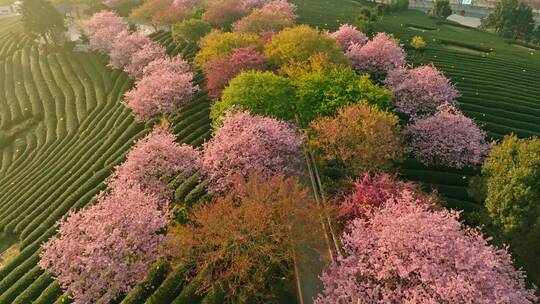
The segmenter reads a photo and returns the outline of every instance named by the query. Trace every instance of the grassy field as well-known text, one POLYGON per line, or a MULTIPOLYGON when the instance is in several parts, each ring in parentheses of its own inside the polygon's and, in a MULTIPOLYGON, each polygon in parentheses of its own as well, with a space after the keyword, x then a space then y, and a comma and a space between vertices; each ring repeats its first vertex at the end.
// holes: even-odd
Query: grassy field
MULTIPOLYGON (((376 30, 392 33, 406 45, 412 36, 421 35, 427 42, 427 49, 422 53, 408 50, 408 61, 415 66, 421 64, 433 64, 444 72, 458 88, 462 95, 459 99, 460 106, 466 115, 475 119, 488 134, 492 140, 496 140, 507 134, 514 133, 521 137, 540 135, 540 66, 540 51, 513 44, 493 34, 453 24, 437 24, 436 20, 419 11, 411 10, 386 16, 376 24, 376 30)), ((479 210, 482 206, 472 202, 467 193, 468 178, 478 172, 477 168, 468 168, 464 170, 455 170, 447 168, 427 168, 412 160, 408 160, 401 169, 403 177, 424 183, 428 188, 435 188, 446 197, 449 206, 467 211, 479 210)), ((324 29, 335 30, 342 22, 352 22, 359 9, 364 5, 372 4, 346 0, 337 1, 323 0, 293 0, 299 7, 300 21, 324 29)))

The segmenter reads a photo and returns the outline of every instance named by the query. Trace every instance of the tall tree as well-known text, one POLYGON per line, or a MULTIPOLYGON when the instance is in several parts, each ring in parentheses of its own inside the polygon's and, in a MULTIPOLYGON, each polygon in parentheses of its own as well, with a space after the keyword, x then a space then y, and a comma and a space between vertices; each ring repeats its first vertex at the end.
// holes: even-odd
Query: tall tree
POLYGON ((66 27, 64 23, 64 19, 62 15, 51 3, 46 0, 24 0, 21 6, 22 21, 25 32, 29 35, 35 38, 43 39, 47 44, 60 42, 62 34, 66 31, 66 27))
POLYGON ((452 14, 452 10, 450 6, 450 2, 447 0, 437 0, 433 3, 433 7, 430 13, 433 16, 440 19, 445 19, 452 14))
POLYGON ((495 6, 492 13, 482 20, 482 26, 485 28, 491 28, 495 30, 495 32, 502 36, 515 39, 529 39, 534 30, 534 19, 532 9, 530 6, 524 3, 519 3, 518 0, 500 0, 495 6))

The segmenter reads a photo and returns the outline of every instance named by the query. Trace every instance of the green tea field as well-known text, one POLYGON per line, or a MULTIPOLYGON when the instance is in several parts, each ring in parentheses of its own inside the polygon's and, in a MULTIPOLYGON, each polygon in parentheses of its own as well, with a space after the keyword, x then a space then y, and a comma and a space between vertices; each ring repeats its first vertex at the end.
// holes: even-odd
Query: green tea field
MULTIPOLYGON (((124 159, 127 152, 137 139, 144 137, 160 121, 154 118, 145 124, 137 123, 132 114, 122 103, 124 93, 133 87, 133 81, 125 72, 107 67, 108 58, 97 53, 69 51, 47 52, 37 46, 24 34, 18 17, 0 18, 0 304, 65 303, 71 302, 57 281, 38 266, 41 245, 56 233, 59 221, 72 211, 78 210, 94 201, 96 194, 105 189, 104 182, 124 159)), ((418 11, 409 10, 384 16, 375 26, 376 30, 391 33, 402 42, 408 54, 407 61, 413 65, 432 64, 445 73, 462 95, 458 99, 460 108, 485 130, 490 140, 496 141, 513 132, 520 137, 540 136, 540 50, 510 42, 493 34, 447 22, 439 22, 418 11), (409 47, 409 40, 418 34, 428 42, 424 51, 417 51, 409 47)), ((218 289, 202 295, 196 292, 199 287, 198 278, 188 266, 172 270, 167 262, 154 264, 143 282, 118 299, 117 303, 131 304, 192 303, 222 303, 218 289)), ((467 193, 469 179, 479 173, 479 168, 452 169, 444 167, 427 167, 409 158, 398 169, 403 178, 422 183, 425 188, 438 190, 449 208, 464 210, 466 214, 483 209, 467 193)), ((297 5, 298 22, 333 31, 345 22, 353 24, 361 7, 374 4, 355 0, 290 0, 297 5)), ((199 146, 211 137, 210 102, 203 89, 193 100, 168 118, 178 142, 199 146)), ((171 180, 176 206, 191 206, 206 194, 207 181, 198 172, 189 176, 181 175, 171 180)), ((157 31, 150 37, 165 47, 169 56, 180 55, 190 62, 198 50, 196 45, 175 43, 170 32, 157 31)), ((296 297, 290 294, 292 280, 286 280, 278 288, 280 303, 298 303, 296 297)), ((202 73, 197 72, 197 83, 202 86, 205 81, 202 73)))
MULTIPOLYGON (((0 69, 3 75, 12 76, 1 80, 0 113, 0 141, 2 145, 0 161, 0 241, 0 303, 53 303, 61 298, 61 287, 37 266, 40 244, 56 231, 55 223, 71 210, 79 209, 92 201, 93 197, 104 188, 102 183, 110 174, 114 166, 121 162, 126 152, 135 141, 150 130, 143 125, 135 123, 129 111, 120 103, 123 93, 132 86, 132 82, 123 72, 113 71, 106 67, 105 59, 94 54, 66 52, 47 55, 32 45, 21 34, 17 19, 11 18, 0 20, 0 69)), ((208 103, 202 94, 187 107, 172 117, 172 124, 180 141, 197 145, 202 143, 209 135, 208 103)), ((198 176, 179 178, 177 199, 196 199, 201 192, 198 186, 198 176)), ((155 39, 165 44, 170 43, 170 36, 156 35, 155 39)), ((181 51, 173 46, 168 49, 172 54, 181 51)), ((182 48, 187 57, 190 48, 182 48)))

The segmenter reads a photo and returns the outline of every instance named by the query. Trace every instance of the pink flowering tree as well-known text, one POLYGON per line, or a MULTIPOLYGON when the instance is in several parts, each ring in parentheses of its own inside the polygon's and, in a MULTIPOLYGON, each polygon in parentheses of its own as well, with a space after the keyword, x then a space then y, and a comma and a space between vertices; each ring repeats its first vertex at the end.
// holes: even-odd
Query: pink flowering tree
POLYGON ((158 198, 144 193, 136 188, 116 188, 111 194, 99 197, 97 203, 75 213, 71 212, 65 220, 60 221, 59 235, 52 238, 43 245, 39 266, 56 277, 61 285, 76 304, 96 303, 100 302, 109 303, 122 293, 126 293, 135 285, 143 281, 150 265, 161 257, 160 248, 166 237, 162 232, 168 221, 168 213, 158 209, 158 198))
POLYGON ((181 74, 192 73, 192 69, 188 62, 183 59, 180 55, 173 57, 161 57, 149 63, 144 67, 143 72, 143 76, 149 76, 155 73, 168 73, 181 74))
POLYGON ((183 9, 191 9, 197 6, 202 4, 204 2, 201 0, 174 0, 173 3, 176 7, 183 9))
POLYGON ((127 155, 125 162, 118 166, 112 176, 107 180, 107 184, 110 188, 115 189, 123 187, 134 187, 139 186, 143 192, 156 196, 162 201, 166 201, 170 196, 171 192, 166 183, 168 179, 175 176, 180 173, 192 174, 200 168, 200 152, 188 145, 184 144, 181 145, 175 142, 175 136, 166 128, 160 127, 156 127, 152 132, 142 139, 137 142, 127 155))
POLYGON ((270 2, 269 2, 263 6, 263 10, 268 10, 274 12, 279 13, 285 16, 291 20, 296 20, 297 16, 295 12, 297 7, 295 4, 290 3, 286 0, 274 0, 270 2))
POLYGON ((93 15, 85 24, 85 31, 88 36, 90 49, 106 53, 110 52, 116 40, 116 38, 120 33, 128 31, 128 23, 115 13, 110 11, 103 10, 93 15))
POLYGON ((243 71, 254 70, 266 70, 266 58, 256 51, 256 46, 247 46, 249 47, 233 49, 231 56, 209 61, 205 66, 208 96, 212 99, 218 99, 221 95, 222 91, 229 82, 232 79, 243 71))
POLYGON ((442 165, 451 167, 460 168, 471 165, 477 165, 482 163, 483 159, 489 151, 490 146, 485 140, 486 133, 480 129, 473 120, 463 115, 459 110, 452 106, 446 105, 442 105, 435 115, 416 120, 404 130, 410 139, 410 147, 415 158, 426 165, 442 165))
POLYGON ((130 64, 132 58, 134 54, 141 50, 146 44, 153 43, 145 34, 141 32, 137 32, 131 33, 125 30, 116 36, 115 41, 111 50, 109 54, 110 59, 109 66, 119 69, 125 67, 130 64))
POLYGON ((247 32, 258 33, 279 32, 285 28, 294 26, 295 24, 294 20, 290 19, 290 17, 280 12, 276 12, 268 9, 256 9, 250 14, 244 17, 238 21, 233 24, 233 30, 236 32, 240 32, 244 33, 247 32))
POLYGON ((235 114, 228 114, 223 121, 223 126, 216 131, 214 136, 205 146, 202 163, 203 172, 210 178, 210 191, 225 191, 231 187, 234 175, 239 174, 246 176, 252 171, 257 171, 267 177, 280 173, 288 175, 296 174, 298 170, 298 162, 302 146, 302 141, 296 129, 288 123, 271 118, 252 115, 248 112, 240 112, 235 114))
POLYGON ((352 44, 346 54, 347 58, 350 60, 357 72, 362 73, 371 73, 377 75, 384 75, 392 70, 405 65, 405 57, 406 55, 402 47, 395 42, 387 33, 377 33, 372 39, 363 45, 359 44, 352 44))
POLYGON ((396 110, 413 117, 418 117, 424 115, 433 115, 437 110, 437 108, 443 104, 449 104, 456 105, 455 99, 459 97, 459 93, 444 75, 444 74, 431 65, 425 65, 413 69, 399 68, 392 71, 388 74, 385 82, 390 90, 396 94, 396 110))
POLYGON ((132 56, 130 60, 129 64, 124 67, 124 71, 129 74, 132 78, 138 79, 142 78, 144 68, 151 62, 155 60, 162 59, 166 57, 166 50, 157 43, 152 41, 142 46, 142 48, 135 52, 132 56))
POLYGON ((316 304, 355 303, 438 303, 533 304, 537 299, 534 291, 525 288, 525 276, 523 271, 513 269, 511 256, 506 249, 499 249, 491 246, 479 231, 464 226, 459 222, 459 212, 442 209, 433 210, 417 201, 409 191, 403 191, 400 196, 389 199, 382 208, 374 210, 367 218, 359 218, 353 221, 347 233, 342 236, 342 243, 346 254, 329 267, 321 278, 324 285, 324 290, 315 301, 316 304))
POLYGON ((367 43, 368 37, 354 26, 347 24, 342 24, 336 32, 330 33, 330 37, 336 40, 340 45, 345 53, 351 45, 355 44, 360 47, 367 43))
POLYGON ((198 91, 198 86, 194 84, 194 73, 190 71, 189 72, 177 73, 173 70, 177 68, 179 64, 175 61, 170 61, 175 63, 176 67, 171 67, 171 70, 166 70, 150 73, 157 65, 153 65, 148 69, 145 70, 145 76, 137 82, 135 88, 125 93, 124 103, 128 108, 132 110, 137 121, 146 121, 157 115, 175 112, 180 106, 190 101, 195 93, 198 91))
POLYGON ((374 209, 382 207, 385 202, 406 190, 417 197, 422 199, 425 203, 430 203, 430 198, 422 193, 415 185, 409 182, 402 182, 398 180, 397 176, 385 173, 382 173, 372 177, 368 174, 364 174, 364 176, 354 182, 352 186, 352 190, 344 199, 342 203, 338 206, 337 216, 341 223, 345 223, 359 217, 364 217, 374 209))
POLYGON ((243 8, 247 11, 250 11, 257 8, 261 8, 271 0, 241 0, 241 4, 243 8))
POLYGON ((121 2, 121 0, 102 0, 102 3, 106 6, 110 8, 112 8, 118 6, 121 2))
POLYGON ((226 30, 230 29, 232 24, 240 19, 249 13, 237 0, 223 0, 219 1, 216 1, 210 4, 207 9, 202 16, 203 20, 207 22, 213 26, 226 30))

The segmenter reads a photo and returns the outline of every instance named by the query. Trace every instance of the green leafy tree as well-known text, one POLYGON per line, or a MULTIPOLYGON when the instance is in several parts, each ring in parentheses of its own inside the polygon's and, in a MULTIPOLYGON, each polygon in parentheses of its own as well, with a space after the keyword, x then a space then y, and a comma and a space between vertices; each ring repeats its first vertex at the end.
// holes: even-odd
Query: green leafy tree
POLYGON ((225 32, 218 30, 212 30, 212 31, 199 40, 200 51, 196 55, 193 62, 196 66, 204 69, 205 66, 209 61, 225 57, 230 56, 233 50, 239 48, 243 48, 252 45, 256 45, 258 50, 262 43, 261 39, 258 35, 251 33, 237 33, 225 32))
POLYGON ((534 15, 531 7, 524 3, 519 3, 518 0, 500 0, 495 6, 490 15, 482 20, 482 27, 489 29, 493 29, 496 33, 504 37, 515 39, 522 39, 526 40, 530 38, 533 33, 535 24, 534 19, 534 15))
POLYGON ((20 9, 22 16, 21 20, 26 34, 37 39, 42 39, 47 44, 57 44, 61 42, 63 35, 66 30, 62 14, 49 2, 45 0, 24 0, 20 9))
POLYGON ((344 68, 336 68, 330 71, 311 72, 298 77, 295 81, 295 85, 297 89, 296 104, 296 109, 300 117, 301 122, 304 126, 314 119, 319 116, 334 116, 340 108, 352 104, 357 103, 363 100, 381 109, 386 110, 392 107, 393 101, 393 94, 386 89, 378 86, 371 81, 368 75, 359 76, 353 69, 346 67, 344 68))
POLYGON ((229 86, 225 88, 221 99, 212 106, 211 114, 215 125, 219 125, 221 116, 231 108, 239 110, 248 110, 254 114, 258 114, 286 120, 290 120, 294 119, 294 111, 295 89, 288 78, 277 75, 271 72, 249 71, 240 74, 229 82, 229 86))
POLYGON ((433 6, 430 12, 430 15, 437 18, 441 19, 445 19, 452 14, 452 10, 450 6, 450 2, 447 0, 436 0, 433 4, 433 6))
POLYGON ((336 41, 325 33, 305 25, 302 25, 286 29, 274 35, 269 43, 265 45, 264 51, 264 55, 268 57, 270 64, 281 67, 295 63, 299 64, 303 63, 307 64, 312 56, 319 53, 325 54, 329 62, 336 63, 346 63, 347 61, 340 47, 336 41))
POLYGON ((206 22, 202 20, 198 19, 189 19, 173 25, 172 30, 172 34, 173 38, 176 43, 195 43, 199 41, 203 37, 211 31, 211 26, 206 22))
POLYGON ((379 19, 379 9, 377 8, 372 9, 368 8, 362 8, 356 18, 355 23, 356 27, 362 32, 368 35, 374 34, 374 28, 375 24, 379 19))
POLYGON ((540 25, 538 26, 536 26, 535 30, 534 30, 532 39, 534 43, 535 42, 538 45, 540 45, 540 25))
POLYGON ((487 191, 485 205, 490 219, 504 242, 508 243, 518 261, 524 265, 536 283, 540 282, 540 263, 537 258, 540 251, 540 139, 536 137, 528 139, 520 139, 512 135, 504 138, 502 142, 493 147, 482 168, 482 173, 485 178, 487 191))

